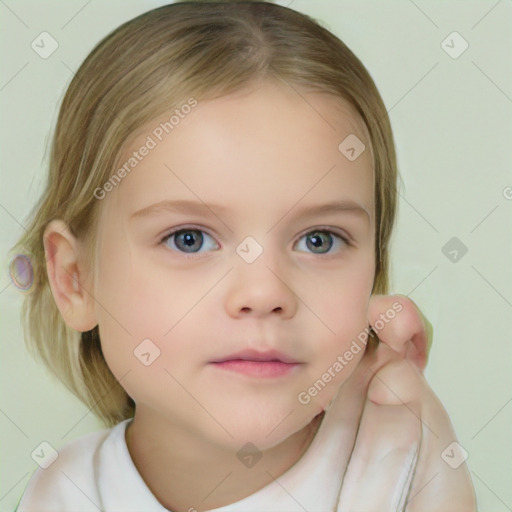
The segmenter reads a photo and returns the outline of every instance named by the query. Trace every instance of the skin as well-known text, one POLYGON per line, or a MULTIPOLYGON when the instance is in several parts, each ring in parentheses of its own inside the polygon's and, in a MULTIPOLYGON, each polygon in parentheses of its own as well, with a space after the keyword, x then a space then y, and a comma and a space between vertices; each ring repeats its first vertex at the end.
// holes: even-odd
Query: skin
MULTIPOLYGON (((173 129, 101 203, 96 260, 91 268, 83 262, 84 247, 60 220, 51 221, 44 235, 52 293, 67 324, 81 332, 99 325, 103 352, 109 367, 136 404, 136 415, 125 436, 134 463, 154 495, 166 507, 174 511, 206 510, 232 503, 257 491, 287 471, 308 448, 324 411, 340 389, 352 390, 349 396, 354 437, 372 375, 389 363, 405 358, 418 368, 425 366, 426 340, 418 312, 401 331, 402 337, 388 352, 359 353, 306 405, 296 398, 322 376, 367 325, 380 317, 368 318, 375 264, 372 156, 362 123, 349 106, 328 95, 296 92, 284 84, 265 82, 254 88, 200 104, 173 129), (287 376, 267 379, 251 377, 220 369, 210 363, 246 348, 280 350, 302 363, 287 376), (169 198, 219 204, 193 213, 164 211, 157 214, 133 216, 135 212, 169 198), (307 216, 299 210, 337 200, 354 201, 363 209, 307 216), (349 134, 355 134, 367 147, 355 161, 349 161, 337 148, 349 134), (254 238, 264 251, 253 263, 246 263, 235 250, 248 235, 254 238), (147 367, 134 356, 134 351, 147 337, 160 349, 160 356, 147 367), (201 230, 196 252, 189 253, 180 237, 165 238, 171 230, 184 229, 201 230), (236 454, 249 441, 263 454, 257 465, 247 469, 236 454), (329 230, 318 249, 311 245, 312 232, 329 230), (349 237, 348 244, 336 235, 349 237), (72 287, 74 274, 79 287, 72 287), (404 332, 420 334, 403 337, 404 332)), ((165 117, 143 127, 121 154, 121 166, 165 117)), ((347 464, 356 437, 349 438, 340 460, 347 464)))

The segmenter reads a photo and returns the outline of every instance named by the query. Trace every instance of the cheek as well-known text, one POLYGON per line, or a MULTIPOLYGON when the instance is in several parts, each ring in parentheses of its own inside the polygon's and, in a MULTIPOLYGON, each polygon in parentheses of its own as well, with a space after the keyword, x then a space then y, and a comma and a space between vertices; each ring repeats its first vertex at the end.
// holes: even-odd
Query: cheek
POLYGON ((139 371, 142 364, 133 352, 146 339, 152 339, 161 333, 161 327, 154 321, 163 314, 154 307, 157 303, 163 308, 161 301, 149 302, 150 294, 144 283, 148 282, 144 275, 145 269, 137 260, 127 241, 122 236, 122 230, 111 230, 103 233, 98 261, 95 288, 95 295, 99 328, 103 354, 109 367, 118 380, 130 370, 132 376, 139 371))
POLYGON ((333 272, 329 274, 328 278, 316 292, 316 302, 319 306, 318 311, 321 318, 337 338, 344 339, 348 336, 352 336, 368 324, 367 315, 368 303, 373 284, 374 274, 374 268, 373 259, 369 256, 361 255, 354 264, 341 268, 339 272, 333 272))
POLYGON ((152 374, 157 367, 173 368, 176 361, 184 361, 190 351, 188 338, 184 328, 191 329, 190 323, 195 317, 194 305, 206 294, 211 284, 189 272, 172 271, 161 265, 150 265, 150 259, 129 248, 125 240, 124 245, 116 245, 112 242, 104 245, 102 258, 98 267, 98 283, 96 294, 98 305, 98 316, 103 353, 110 368, 116 377, 121 377, 130 369, 130 381, 145 370, 136 356, 140 351, 158 354, 158 358, 151 364, 152 374))
POLYGON ((97 281, 95 290, 98 303, 101 304, 98 311, 101 322, 106 326, 116 326, 122 338, 128 335, 135 339, 156 336, 160 336, 178 320, 179 306, 183 304, 183 294, 177 292, 181 289, 188 290, 180 283, 175 281, 163 272, 161 266, 151 265, 148 259, 131 247, 127 240, 114 233, 105 234, 98 266, 97 281))
POLYGON ((300 404, 308 402, 320 409, 325 409, 341 385, 352 373, 364 354, 366 346, 366 335, 368 324, 367 310, 374 276, 372 259, 368 257, 367 261, 361 260, 356 264, 331 274, 329 279, 310 294, 312 308, 321 322, 317 323, 316 336, 312 333, 317 341, 313 358, 314 362, 308 371, 307 383, 299 400, 300 404))

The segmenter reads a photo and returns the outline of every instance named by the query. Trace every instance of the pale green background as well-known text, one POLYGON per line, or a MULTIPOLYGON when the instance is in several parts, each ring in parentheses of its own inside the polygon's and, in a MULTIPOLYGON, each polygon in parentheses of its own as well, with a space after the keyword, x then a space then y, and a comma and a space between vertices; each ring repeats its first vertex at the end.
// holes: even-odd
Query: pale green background
MULTIPOLYGON (((406 294, 416 301, 434 325, 435 338, 426 376, 450 414, 461 444, 467 451, 481 510, 497 512, 512 510, 512 354, 511 343, 512 295, 512 200, 506 198, 503 191, 512 185, 510 149, 512 144, 512 1, 489 1, 307 1, 277 2, 316 17, 348 44, 371 72, 389 110, 397 144, 400 171, 404 181, 401 193, 398 225, 393 240, 393 292, 406 294), (470 46, 458 59, 451 59, 439 45, 453 30, 459 32, 470 46), (470 250, 458 263, 452 263, 440 250, 452 236, 457 236, 470 250)), ((106 34, 121 23, 164 2, 144 0, 40 2, 7 0, 0 2, 2 71, 0 80, 1 128, 1 170, 0 207, 1 239, 0 311, 2 315, 0 428, 1 434, 0 511, 11 511, 36 467, 29 454, 44 439, 56 448, 101 426, 94 416, 26 354, 19 322, 21 294, 9 281, 7 251, 19 235, 28 211, 39 195, 45 170, 44 153, 49 133, 56 120, 57 106, 72 75, 89 51, 106 34), (40 58, 29 45, 43 31, 47 31, 59 42, 59 48, 47 61, 40 58)))

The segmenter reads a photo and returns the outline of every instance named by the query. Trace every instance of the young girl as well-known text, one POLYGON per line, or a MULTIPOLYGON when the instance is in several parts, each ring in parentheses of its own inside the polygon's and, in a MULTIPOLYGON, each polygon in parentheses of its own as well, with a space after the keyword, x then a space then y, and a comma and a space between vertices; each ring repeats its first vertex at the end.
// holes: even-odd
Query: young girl
POLYGON ((265 2, 182 2, 152 10, 122 25, 97 45, 76 73, 63 100, 53 142, 48 184, 26 233, 16 246, 19 264, 28 263, 35 280, 24 305, 28 339, 49 369, 103 420, 107 428, 71 442, 56 453, 41 451, 41 463, 20 500, 17 511, 265 511, 476 510, 474 492, 463 454, 445 411, 422 377, 428 350, 427 326, 407 296, 388 296, 388 248, 397 204, 395 151, 388 115, 378 92, 365 67, 341 41, 304 14, 265 2))

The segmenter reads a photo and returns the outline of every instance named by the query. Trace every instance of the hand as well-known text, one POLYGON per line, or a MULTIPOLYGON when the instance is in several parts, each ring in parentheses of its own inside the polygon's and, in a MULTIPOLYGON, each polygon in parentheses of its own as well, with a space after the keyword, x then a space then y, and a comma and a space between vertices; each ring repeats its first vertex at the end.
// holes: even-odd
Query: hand
POLYGON ((387 296, 380 295, 371 297, 368 313, 370 325, 376 329, 380 342, 377 346, 370 345, 358 366, 341 388, 331 406, 344 408, 340 412, 348 423, 347 438, 352 440, 352 451, 341 487, 337 512, 403 511, 410 512, 473 512, 477 510, 474 490, 466 463, 454 468, 460 461, 456 444, 453 449, 444 450, 457 439, 447 413, 423 377, 423 371, 426 364, 432 330, 430 325, 410 299, 402 295, 387 296), (403 308, 379 331, 375 326, 380 314, 390 309, 393 303, 399 301, 403 308), (451 467, 447 461, 454 460, 451 467))

